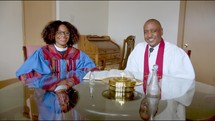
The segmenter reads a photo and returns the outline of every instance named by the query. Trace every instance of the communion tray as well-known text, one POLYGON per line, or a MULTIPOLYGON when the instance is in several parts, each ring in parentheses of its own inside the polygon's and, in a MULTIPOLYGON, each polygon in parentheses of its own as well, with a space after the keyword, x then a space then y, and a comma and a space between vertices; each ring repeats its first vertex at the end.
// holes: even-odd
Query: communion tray
POLYGON ((142 94, 138 92, 134 91, 130 92, 118 92, 111 90, 106 90, 102 92, 103 97, 104 97, 108 99, 122 101, 128 101, 137 100, 141 98, 142 96, 142 94))
MULTIPOLYGON (((135 84, 136 86, 136 81, 132 81, 132 79, 124 77, 123 78, 121 77, 112 77, 114 78, 110 78, 109 81, 109 90, 115 91, 118 92, 126 93, 133 92, 134 90, 135 84)), ((127 95, 129 94, 124 94, 127 95)))

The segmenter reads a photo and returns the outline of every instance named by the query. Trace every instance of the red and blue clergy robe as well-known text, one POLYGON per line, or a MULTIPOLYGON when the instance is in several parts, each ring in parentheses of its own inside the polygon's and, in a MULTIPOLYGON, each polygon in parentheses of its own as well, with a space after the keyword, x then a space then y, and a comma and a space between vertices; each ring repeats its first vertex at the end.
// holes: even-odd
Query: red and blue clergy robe
MULTIPOLYGON (((93 61, 83 52, 77 49, 69 46, 64 55, 61 55, 54 46, 55 45, 47 45, 40 48, 33 53, 24 63, 21 67, 17 70, 16 75, 20 80, 25 81, 30 78, 37 77, 42 76, 40 75, 55 74, 60 79, 65 79, 67 74, 68 73, 72 71, 85 71, 87 74, 87 71, 96 69, 96 67, 93 61)), ((74 81, 75 77, 77 79, 76 81, 81 80, 79 79, 83 76, 73 77, 77 75, 72 76, 74 82, 75 80, 74 81)))

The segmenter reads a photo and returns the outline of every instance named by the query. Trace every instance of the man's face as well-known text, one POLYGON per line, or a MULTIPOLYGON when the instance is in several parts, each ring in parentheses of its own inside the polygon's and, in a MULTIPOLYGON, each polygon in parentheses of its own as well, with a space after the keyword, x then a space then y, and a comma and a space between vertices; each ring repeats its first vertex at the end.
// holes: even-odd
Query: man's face
POLYGON ((158 45, 161 40, 161 38, 163 34, 163 30, 159 24, 155 21, 147 21, 149 22, 145 23, 144 28, 144 35, 145 41, 152 47, 156 47, 154 46, 158 45))

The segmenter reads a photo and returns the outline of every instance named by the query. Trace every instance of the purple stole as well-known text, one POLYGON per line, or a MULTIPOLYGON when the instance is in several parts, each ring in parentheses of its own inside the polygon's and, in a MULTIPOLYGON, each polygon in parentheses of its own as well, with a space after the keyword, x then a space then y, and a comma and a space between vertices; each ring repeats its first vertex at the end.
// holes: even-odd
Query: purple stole
MULTIPOLYGON (((163 39, 161 39, 160 44, 158 49, 157 60, 156 58, 156 63, 158 66, 157 77, 158 75, 158 80, 159 82, 162 77, 163 73, 163 59, 165 44, 163 39)), ((148 54, 148 50, 149 46, 148 48, 149 45, 147 45, 145 50, 144 61, 144 75, 143 80, 144 78, 143 83, 144 81, 143 85, 144 93, 146 94, 147 83, 149 72, 149 67, 148 58, 149 58, 148 54)))

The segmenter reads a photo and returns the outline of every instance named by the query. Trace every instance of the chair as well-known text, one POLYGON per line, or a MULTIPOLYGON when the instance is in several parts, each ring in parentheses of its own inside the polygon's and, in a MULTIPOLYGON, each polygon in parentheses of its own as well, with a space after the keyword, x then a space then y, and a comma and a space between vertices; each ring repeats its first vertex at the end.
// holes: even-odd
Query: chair
POLYGON ((184 47, 182 49, 186 52, 190 59, 191 54, 191 50, 189 49, 188 48, 188 44, 184 44, 184 47))
POLYGON ((191 54, 191 50, 184 48, 186 49, 182 49, 185 51, 189 57, 190 59, 191 54))
POLYGON ((126 66, 128 58, 130 54, 134 48, 135 44, 135 36, 131 35, 129 36, 125 39, 124 40, 122 52, 122 54, 119 66, 119 70, 124 70, 126 66))
MULTIPOLYGON (((24 101, 27 101, 23 103, 27 105, 24 105, 24 110, 23 115, 31 119, 32 120, 37 120, 37 109, 33 108, 35 109, 31 108, 35 102, 34 101, 32 97, 32 96, 34 93, 33 89, 31 90, 28 88, 24 86, 24 101)), ((23 46, 24 61, 25 60, 39 48, 43 46, 40 45, 27 45, 23 46)))
POLYGON ((39 45, 26 45, 24 46, 23 46, 24 60, 25 60, 39 48, 43 46, 39 45))

